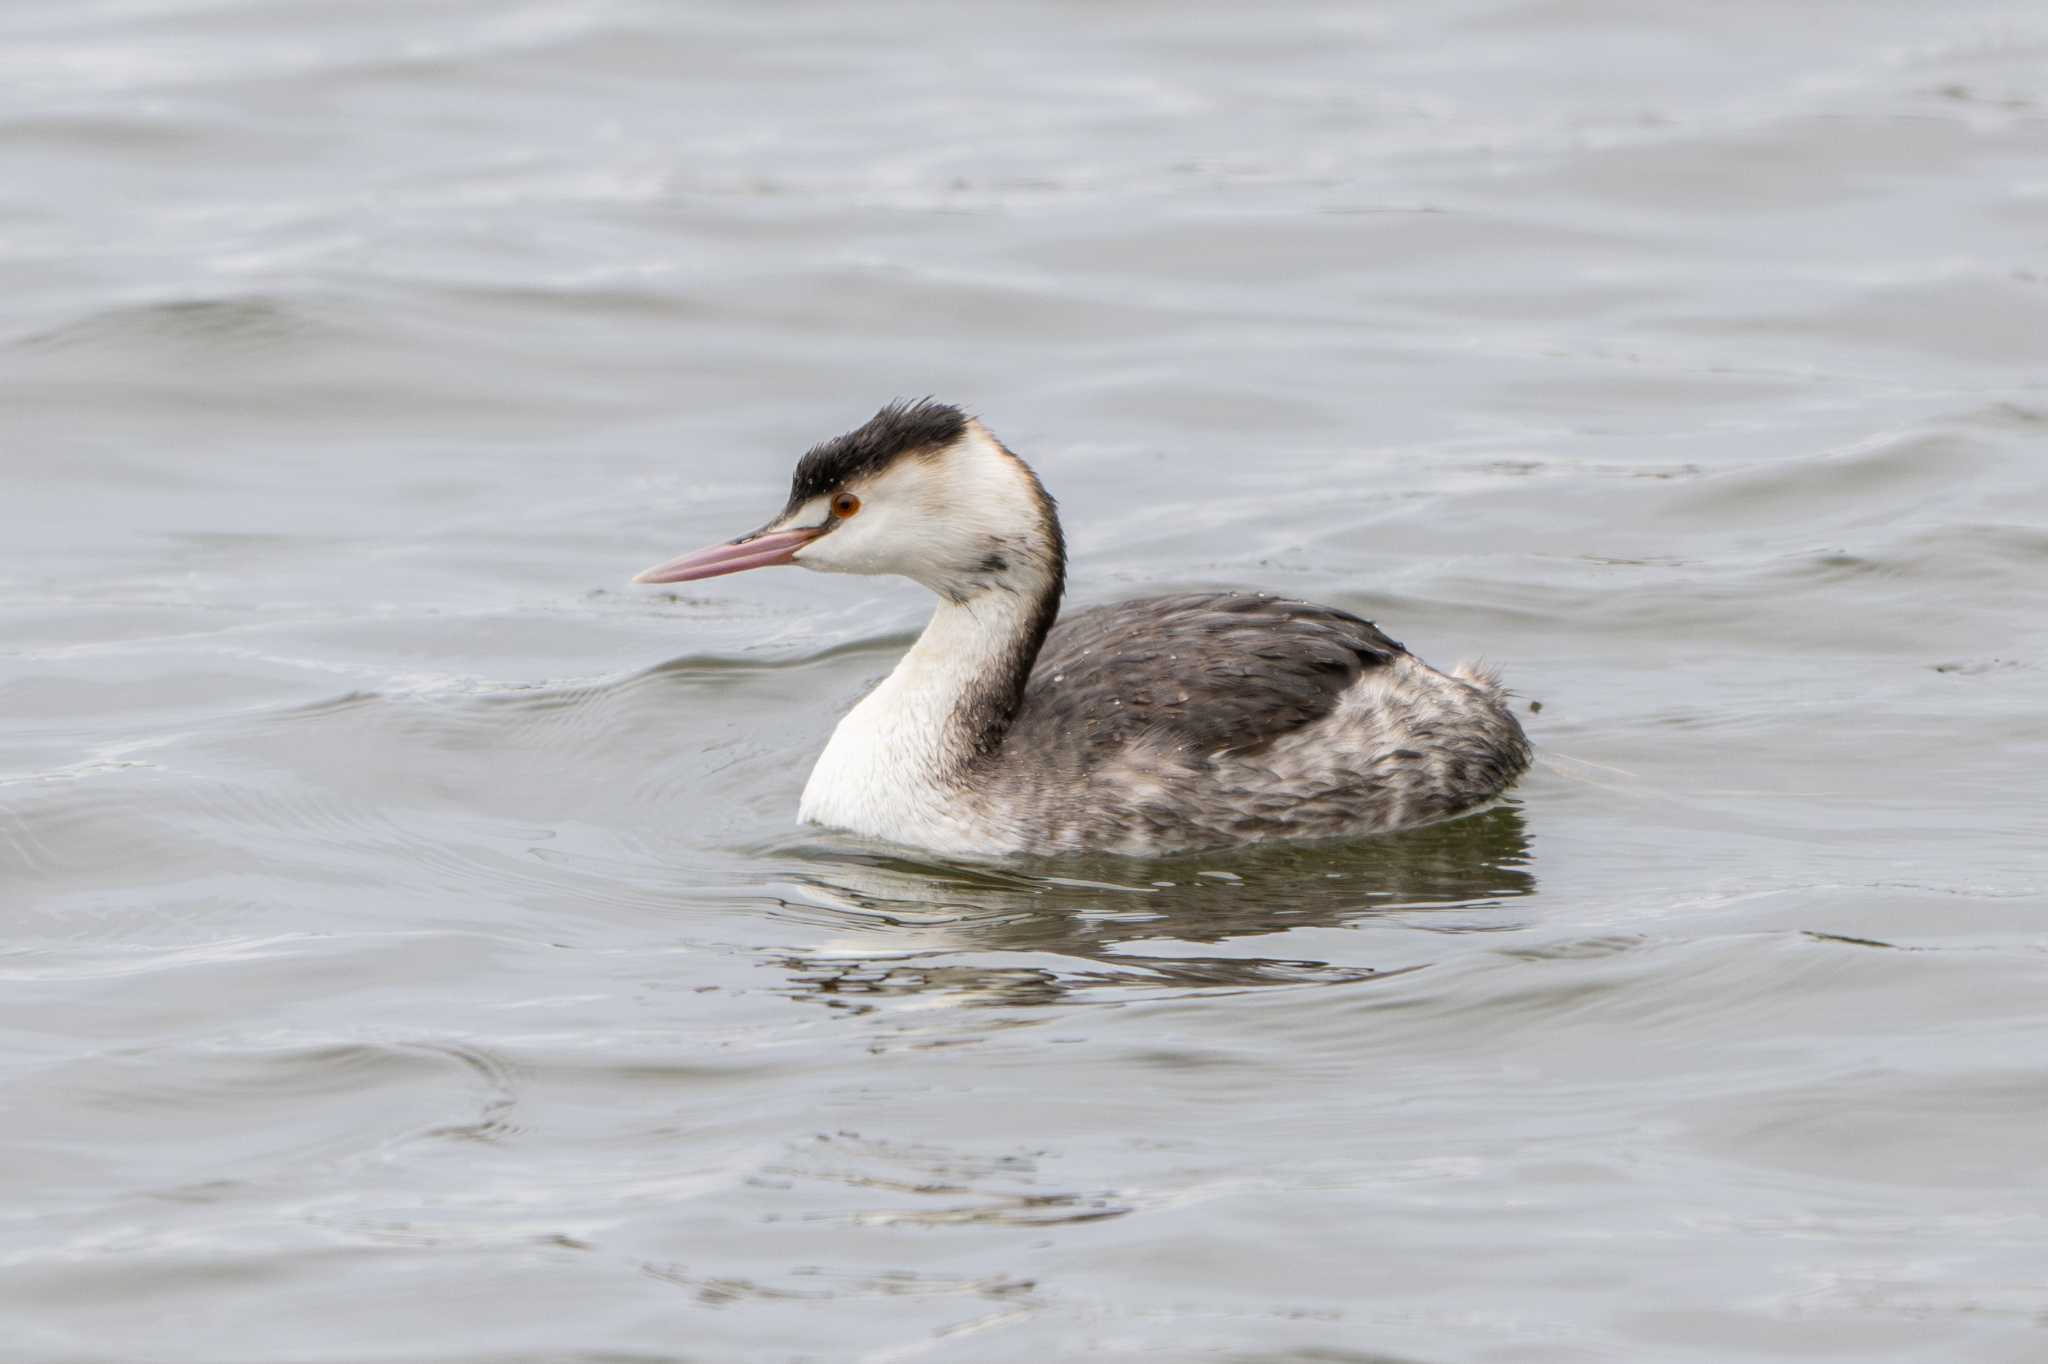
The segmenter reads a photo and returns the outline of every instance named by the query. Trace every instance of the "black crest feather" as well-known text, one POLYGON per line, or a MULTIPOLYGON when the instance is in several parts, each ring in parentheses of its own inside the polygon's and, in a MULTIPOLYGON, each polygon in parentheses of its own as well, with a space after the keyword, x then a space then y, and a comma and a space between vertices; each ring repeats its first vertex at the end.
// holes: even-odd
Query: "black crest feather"
POLYGON ((862 426, 812 447, 799 461, 793 477, 791 495, 785 514, 811 499, 833 491, 857 477, 876 473, 900 456, 947 445, 958 439, 970 419, 959 408, 929 399, 892 402, 862 426))

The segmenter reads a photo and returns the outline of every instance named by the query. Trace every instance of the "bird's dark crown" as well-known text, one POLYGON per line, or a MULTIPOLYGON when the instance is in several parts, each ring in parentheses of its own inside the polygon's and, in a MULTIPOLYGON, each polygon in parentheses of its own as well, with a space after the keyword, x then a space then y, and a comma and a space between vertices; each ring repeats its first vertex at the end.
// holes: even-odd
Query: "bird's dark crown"
POLYGON ((813 498, 833 492, 855 478, 875 474, 901 456, 945 447, 958 439, 970 420, 959 408, 927 399, 889 403, 861 427, 811 447, 801 458, 794 473, 787 511, 792 511, 813 498))

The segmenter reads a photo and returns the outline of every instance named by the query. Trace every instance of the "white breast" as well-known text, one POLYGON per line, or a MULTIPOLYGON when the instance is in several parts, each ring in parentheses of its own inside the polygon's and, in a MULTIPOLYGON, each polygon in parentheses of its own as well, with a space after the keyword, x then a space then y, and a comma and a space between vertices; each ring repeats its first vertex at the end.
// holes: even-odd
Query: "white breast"
POLYGON ((803 821, 906 844, 929 846, 952 841, 936 837, 945 829, 946 793, 939 781, 940 757, 930 749, 929 738, 947 718, 914 695, 904 696, 894 674, 842 719, 813 769, 802 796, 799 817, 803 821))
POLYGON ((952 852, 999 852, 1000 842, 975 818, 956 779, 967 754, 958 750, 964 738, 954 721, 979 674, 993 664, 999 642, 1013 629, 1011 601, 984 598, 972 606, 942 604, 921 636, 888 677, 840 722, 812 771, 798 811, 800 820, 894 842, 952 852))

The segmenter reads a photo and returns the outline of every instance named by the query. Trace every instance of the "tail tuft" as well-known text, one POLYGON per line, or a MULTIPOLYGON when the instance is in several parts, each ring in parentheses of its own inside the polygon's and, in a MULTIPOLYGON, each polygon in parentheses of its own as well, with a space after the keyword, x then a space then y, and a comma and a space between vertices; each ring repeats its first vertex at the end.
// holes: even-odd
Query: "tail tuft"
POLYGON ((1507 695, 1498 669, 1487 664, 1482 660, 1460 662, 1452 669, 1452 676, 1475 686, 1497 702, 1504 702, 1507 695))

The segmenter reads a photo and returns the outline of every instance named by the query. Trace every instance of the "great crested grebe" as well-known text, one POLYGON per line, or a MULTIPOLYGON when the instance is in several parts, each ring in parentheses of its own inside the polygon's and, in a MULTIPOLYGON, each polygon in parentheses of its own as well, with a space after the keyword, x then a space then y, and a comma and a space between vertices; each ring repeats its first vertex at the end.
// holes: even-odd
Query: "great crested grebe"
POLYGON ((1065 544, 1053 501, 1029 467, 959 408, 928 401, 891 404, 860 428, 814 447, 798 461, 787 506, 762 529, 644 570, 635 582, 677 584, 782 563, 835 573, 904 575, 940 597, 928 626, 893 671, 839 722, 801 796, 801 820, 939 853, 1083 852, 1165 854, 1272 840, 1383 832, 1441 820, 1495 799, 1527 768, 1531 750, 1495 675, 1468 667, 1438 672, 1365 620, 1341 610, 1256 592, 1202 592, 1134 599, 1057 619, 1064 586, 1065 544))

